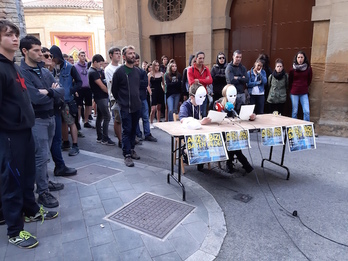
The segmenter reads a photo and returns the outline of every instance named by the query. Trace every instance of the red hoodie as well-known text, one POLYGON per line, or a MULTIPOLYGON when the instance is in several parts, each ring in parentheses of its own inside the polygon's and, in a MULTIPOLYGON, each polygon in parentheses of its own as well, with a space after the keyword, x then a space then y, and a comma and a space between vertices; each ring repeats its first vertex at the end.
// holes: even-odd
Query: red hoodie
POLYGON ((309 88, 310 83, 311 85, 312 77, 312 70, 310 66, 305 71, 295 70, 294 69, 290 70, 289 75, 289 83, 290 93, 294 95, 297 95, 308 94, 309 88))
POLYGON ((199 70, 196 66, 187 68, 187 73, 188 81, 190 86, 193 84, 195 79, 199 79, 200 84, 202 84, 206 89, 207 87, 207 85, 212 84, 212 79, 210 71, 208 67, 204 66, 201 72, 199 70))

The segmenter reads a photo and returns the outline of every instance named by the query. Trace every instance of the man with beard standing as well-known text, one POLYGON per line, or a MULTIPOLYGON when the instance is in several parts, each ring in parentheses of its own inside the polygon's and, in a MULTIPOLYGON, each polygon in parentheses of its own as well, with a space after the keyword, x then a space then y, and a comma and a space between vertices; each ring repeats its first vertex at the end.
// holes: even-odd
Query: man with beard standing
POLYGON ((140 74, 138 69, 134 68, 135 58, 135 48, 132 46, 127 46, 122 49, 122 54, 125 64, 119 67, 113 75, 112 84, 112 93, 120 107, 121 118, 123 130, 122 135, 122 148, 124 157, 125 165, 131 167, 135 166, 132 159, 140 159, 134 149, 135 145, 136 129, 140 116, 140 112, 142 105, 139 95, 140 79, 140 74))

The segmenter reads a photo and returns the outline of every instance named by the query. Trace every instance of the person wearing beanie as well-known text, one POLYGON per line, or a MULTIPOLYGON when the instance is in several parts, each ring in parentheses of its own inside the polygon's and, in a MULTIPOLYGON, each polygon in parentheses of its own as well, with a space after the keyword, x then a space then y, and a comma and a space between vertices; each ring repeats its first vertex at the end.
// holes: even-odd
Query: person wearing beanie
POLYGON ((65 104, 62 110, 62 119, 63 117, 62 126, 63 148, 70 148, 69 156, 74 156, 79 153, 78 142, 78 136, 77 128, 75 122, 75 118, 78 112, 77 104, 74 99, 74 94, 80 89, 82 85, 82 81, 75 67, 66 61, 64 59, 61 51, 59 47, 54 45, 50 48, 50 52, 54 58, 52 60, 55 64, 56 73, 55 76, 56 81, 64 88, 65 93, 64 98, 65 104), (69 126, 73 144, 71 148, 68 138, 68 126, 69 126))

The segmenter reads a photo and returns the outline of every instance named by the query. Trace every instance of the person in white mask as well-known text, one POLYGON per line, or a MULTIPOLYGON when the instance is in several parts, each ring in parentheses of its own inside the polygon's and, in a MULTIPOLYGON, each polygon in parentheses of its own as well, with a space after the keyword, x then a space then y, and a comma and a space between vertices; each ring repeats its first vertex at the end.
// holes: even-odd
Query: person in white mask
MULTIPOLYGON (((228 84, 223 88, 222 93, 223 97, 216 101, 215 106, 214 104, 214 109, 218 111, 223 111, 227 112, 227 116, 230 117, 236 117, 236 115, 240 111, 236 112, 234 110, 228 109, 229 105, 232 104, 233 106, 230 106, 233 108, 235 104, 236 102, 237 95, 237 91, 234 85, 230 84, 228 84)), ((236 156, 238 160, 242 165, 246 172, 247 173, 253 172, 253 168, 250 164, 247 159, 243 154, 241 150, 236 150, 234 151, 228 151, 229 160, 226 161, 226 171, 230 173, 234 173, 236 171, 234 167, 233 160, 235 156, 236 156)), ((253 114, 250 116, 250 120, 255 120, 256 116, 257 115, 253 114)))

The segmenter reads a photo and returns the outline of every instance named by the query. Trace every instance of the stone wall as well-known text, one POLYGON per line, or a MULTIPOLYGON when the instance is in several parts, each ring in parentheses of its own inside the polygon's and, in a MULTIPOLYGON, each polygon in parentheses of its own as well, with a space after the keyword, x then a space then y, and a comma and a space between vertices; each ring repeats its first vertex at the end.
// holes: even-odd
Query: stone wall
MULTIPOLYGON (((26 33, 26 29, 24 16, 23 5, 21 0, 0 0, 0 19, 6 19, 11 21, 17 25, 20 29, 20 31, 21 37, 25 36, 26 33)), ((20 52, 18 51, 15 56, 16 61, 19 62, 21 58, 22 57, 20 52)))

